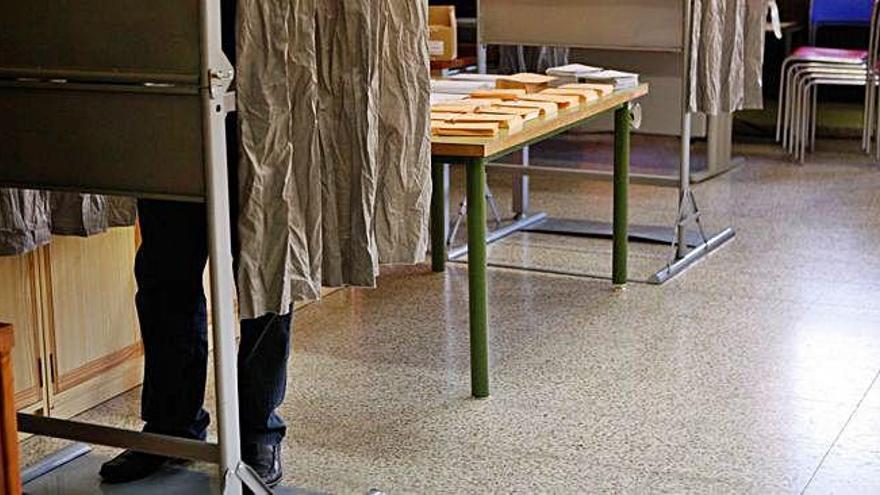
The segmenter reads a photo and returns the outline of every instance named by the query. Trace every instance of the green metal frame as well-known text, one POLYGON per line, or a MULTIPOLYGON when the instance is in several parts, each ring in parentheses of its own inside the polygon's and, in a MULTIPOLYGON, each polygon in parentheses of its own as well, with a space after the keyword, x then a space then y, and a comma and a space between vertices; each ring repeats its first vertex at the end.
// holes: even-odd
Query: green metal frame
MULTIPOLYGON (((466 167, 468 258, 470 345, 471 349, 471 379, 472 395, 476 398, 487 398, 490 394, 488 323, 489 317, 488 310, 486 196, 486 164, 510 154, 526 146, 540 142, 584 124, 595 116, 564 127, 535 139, 486 158, 439 156, 432 156, 432 174, 433 182, 431 208, 432 270, 438 273, 444 272, 447 260, 445 237, 445 217, 444 210, 445 184, 443 178, 443 168, 445 164, 461 164, 466 167)), ((625 287, 628 274, 627 260, 628 252, 628 202, 630 175, 630 138, 632 119, 630 103, 609 110, 615 112, 614 167, 614 230, 612 270, 614 287, 625 287)))
POLYGON ((486 160, 479 159, 467 164, 467 182, 466 186, 468 203, 467 219, 469 252, 468 256, 471 364, 472 395, 476 398, 484 398, 489 396, 489 366, 488 321, 487 252, 486 197, 485 193, 486 183, 486 160))
POLYGON ((628 274, 628 230, 629 225, 628 202, 629 190, 631 130, 632 118, 629 105, 620 106, 615 112, 614 161, 613 194, 613 245, 612 280, 615 287, 622 288, 626 285, 628 274))

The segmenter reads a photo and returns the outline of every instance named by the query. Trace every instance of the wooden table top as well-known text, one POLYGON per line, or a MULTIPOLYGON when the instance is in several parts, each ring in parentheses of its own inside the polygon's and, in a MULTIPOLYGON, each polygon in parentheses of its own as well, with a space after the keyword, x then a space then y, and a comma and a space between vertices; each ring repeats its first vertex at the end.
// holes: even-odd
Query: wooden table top
POLYGON ((504 129, 496 136, 491 138, 432 136, 432 156, 475 158, 488 158, 525 145, 546 136, 552 135, 571 127, 581 122, 609 111, 621 105, 635 100, 648 94, 649 88, 648 84, 644 83, 635 88, 617 91, 612 94, 595 101, 580 106, 574 109, 560 110, 557 115, 550 117, 541 117, 525 123, 524 128, 520 131, 511 135, 504 129))

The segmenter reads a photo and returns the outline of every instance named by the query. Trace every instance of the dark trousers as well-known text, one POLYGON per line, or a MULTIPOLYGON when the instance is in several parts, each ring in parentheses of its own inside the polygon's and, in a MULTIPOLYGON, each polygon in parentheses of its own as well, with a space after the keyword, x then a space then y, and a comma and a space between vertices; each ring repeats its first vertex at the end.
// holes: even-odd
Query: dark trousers
MULTIPOLYGON (((138 291, 136 300, 145 352, 145 373, 142 397, 142 418, 147 422, 143 431, 203 440, 210 417, 203 407, 205 394, 208 351, 206 302, 202 279, 207 257, 205 209, 204 205, 140 200, 139 207, 142 241, 136 263, 138 291)), ((242 321, 238 358, 238 381, 240 400, 240 424, 243 443, 279 443, 286 433, 285 424, 275 411, 284 399, 286 384, 286 369, 290 350, 291 318, 290 314, 285 316, 267 315, 257 319, 242 321)))
MULTIPOLYGON (((203 288, 203 275, 208 257, 206 211, 204 204, 143 200, 138 202, 142 241, 136 260, 137 295, 136 300, 145 352, 145 373, 142 397, 142 416, 147 432, 197 439, 205 439, 209 416, 203 406, 205 394, 208 352, 206 299, 203 288)), ((275 410, 283 401, 286 388, 286 371, 290 350, 292 313, 284 316, 268 315, 255 319, 242 321, 238 358, 238 381, 242 443, 280 443, 287 429, 275 410)), ((236 120, 230 116, 227 127, 230 195, 233 224, 237 216, 237 179, 238 145, 236 120)), ((226 53, 234 63, 235 1, 225 0, 221 3, 223 10, 223 40, 226 53)), ((233 225, 233 245, 237 244, 233 225)))
MULTIPOLYGON (((145 352, 145 373, 142 397, 142 416, 147 432, 197 439, 205 439, 209 416, 203 407, 205 394, 208 351, 206 298, 203 287, 203 275, 208 257, 206 208, 204 204, 141 200, 138 204, 142 243, 137 255, 135 269, 138 288, 136 300, 145 352)), ((290 350, 292 313, 282 316, 272 314, 242 322, 238 358, 238 381, 242 443, 278 444, 285 435, 286 426, 275 410, 283 402, 286 386, 286 371, 290 350)), ((230 118, 227 128, 230 187, 233 223, 237 215, 238 190, 235 169, 238 151, 235 118, 230 118)))

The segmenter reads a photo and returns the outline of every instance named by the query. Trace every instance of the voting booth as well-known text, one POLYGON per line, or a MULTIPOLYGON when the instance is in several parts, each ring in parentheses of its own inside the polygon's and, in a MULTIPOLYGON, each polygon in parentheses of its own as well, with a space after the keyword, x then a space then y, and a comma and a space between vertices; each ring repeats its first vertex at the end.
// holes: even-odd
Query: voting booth
MULTIPOLYGON (((732 114, 727 113, 708 117, 704 127, 702 115, 690 113, 687 103, 689 97, 693 20, 693 0, 634 0, 623 2, 615 0, 560 0, 551 6, 531 0, 478 0, 478 29, 480 65, 481 73, 486 71, 486 46, 490 44, 505 45, 542 45, 586 49, 592 54, 606 53, 606 57, 590 58, 596 64, 606 63, 617 68, 644 72, 632 66, 621 65, 621 60, 635 56, 648 61, 661 60, 667 63, 653 64, 662 74, 658 77, 649 77, 653 98, 644 102, 644 114, 658 116, 661 120, 654 124, 643 123, 642 131, 676 135, 681 137, 679 176, 668 181, 679 188, 678 219, 668 236, 675 252, 669 263, 648 280, 661 285, 683 271, 705 255, 719 248, 735 236, 733 229, 728 228, 711 237, 705 234, 700 223, 700 213, 691 186, 691 143, 694 132, 700 133, 705 130, 708 138, 708 177, 728 169, 731 162, 732 114), (688 229, 695 229, 700 239, 693 248, 688 239, 688 229)), ((516 178, 513 203, 517 217, 528 217, 529 184, 525 178, 516 178)), ((523 161, 528 164, 528 153, 523 161)))
POLYGON ((0 115, 0 187, 75 191, 152 198, 207 202, 210 245, 214 351, 219 443, 206 443, 20 414, 20 431, 214 463, 219 466, 223 494, 241 494, 243 480, 255 493, 268 493, 252 470, 240 462, 234 307, 226 149, 225 118, 234 108, 234 95, 227 92, 233 78, 233 68, 221 50, 220 0, 140 2, 136 0, 59 2, 3 0, 3 14, 0 18, 0 115))

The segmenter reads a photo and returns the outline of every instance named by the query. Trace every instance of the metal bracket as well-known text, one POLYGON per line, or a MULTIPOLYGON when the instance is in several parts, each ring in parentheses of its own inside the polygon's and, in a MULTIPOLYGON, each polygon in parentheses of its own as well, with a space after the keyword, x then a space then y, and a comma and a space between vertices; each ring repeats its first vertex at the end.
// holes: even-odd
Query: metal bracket
POLYGON ((226 95, 234 79, 235 73, 234 69, 231 66, 223 69, 213 69, 209 70, 210 93, 211 98, 215 100, 225 98, 226 95))
POLYGON ((680 194, 679 211, 679 219, 676 225, 671 247, 672 255, 665 268, 649 278, 648 283, 658 285, 662 284, 678 275, 704 257, 721 247, 735 237, 735 231, 729 227, 711 238, 707 237, 701 221, 701 214, 692 190, 688 187, 680 194), (685 240, 688 227, 696 224, 702 243, 691 251, 685 240))
MULTIPOLYGON (((455 220, 454 220, 452 228, 448 234, 446 241, 447 243, 447 247, 452 247, 462 224, 467 214, 467 200, 465 197, 459 205, 459 210, 455 220)), ((485 196, 492 212, 495 222, 496 229, 501 227, 502 219, 498 208, 496 199, 487 185, 485 196)))
POLYGON ((673 264, 677 259, 686 256, 688 248, 686 244, 682 244, 680 240, 685 237, 678 234, 683 231, 687 231, 688 227, 692 225, 696 226, 704 244, 709 242, 702 224, 701 217, 701 213, 692 190, 689 188, 680 192, 678 215, 678 220, 675 226, 675 233, 672 244, 673 255, 668 264, 667 268, 673 264))
POLYGON ((629 104, 629 108, 631 115, 631 128, 635 130, 639 130, 641 128, 643 117, 642 105, 638 102, 632 102, 629 104))

